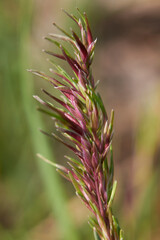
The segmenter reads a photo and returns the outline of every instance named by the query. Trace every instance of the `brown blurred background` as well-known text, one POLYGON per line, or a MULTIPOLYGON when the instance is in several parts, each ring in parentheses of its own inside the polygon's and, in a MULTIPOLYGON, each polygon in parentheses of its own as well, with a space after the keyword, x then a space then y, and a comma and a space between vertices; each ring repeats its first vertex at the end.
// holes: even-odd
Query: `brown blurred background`
POLYGON ((65 162, 64 155, 69 151, 61 145, 48 139, 39 132, 39 128, 54 131, 53 122, 36 111, 37 104, 32 98, 32 94, 39 94, 42 87, 49 88, 50 86, 28 73, 25 69, 32 68, 47 72, 50 66, 42 49, 55 49, 52 45, 41 38, 51 32, 58 32, 51 23, 56 22, 67 30, 71 27, 75 30, 76 26, 62 13, 61 7, 78 16, 76 6, 87 13, 94 37, 98 39, 93 66, 93 72, 96 80, 100 79, 99 90, 109 115, 112 107, 115 111, 114 138, 113 142, 115 169, 115 177, 118 181, 117 191, 113 211, 125 233, 125 239, 132 240, 158 240, 160 233, 160 194, 159 190, 160 172, 160 1, 152 0, 78 0, 45 0, 0 0, 0 107, 1 111, 0 124, 1 128, 0 133, 0 240, 64 240, 93 239, 92 231, 87 223, 89 213, 80 201, 75 197, 73 187, 57 175, 54 169, 36 158, 36 153, 40 152, 51 160, 58 162, 65 162))

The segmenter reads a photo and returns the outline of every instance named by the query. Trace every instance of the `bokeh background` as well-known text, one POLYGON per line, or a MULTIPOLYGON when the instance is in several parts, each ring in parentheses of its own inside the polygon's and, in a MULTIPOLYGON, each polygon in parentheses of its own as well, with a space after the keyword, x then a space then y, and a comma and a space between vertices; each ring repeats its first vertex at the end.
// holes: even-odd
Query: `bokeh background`
POLYGON ((109 115, 112 107, 115 111, 115 131, 113 143, 115 167, 115 176, 118 181, 118 187, 113 210, 125 232, 125 239, 132 240, 156 240, 160 239, 160 118, 160 0, 78 0, 0 0, 0 7, 0 240, 72 240, 93 239, 92 231, 87 224, 88 212, 80 201, 75 197, 73 187, 57 175, 56 171, 36 157, 36 153, 41 153, 52 161, 65 162, 64 155, 70 152, 57 142, 52 141, 39 132, 40 128, 49 131, 55 131, 53 124, 49 119, 36 111, 37 103, 32 99, 33 94, 41 94, 40 87, 51 88, 44 81, 33 76, 25 70, 32 68, 47 72, 50 65, 46 61, 46 56, 40 49, 53 49, 52 45, 41 38, 51 32, 58 32, 51 23, 55 22, 67 29, 77 27, 60 11, 61 7, 77 15, 76 6, 87 12, 93 31, 94 37, 98 39, 93 66, 93 72, 96 80, 100 79, 99 90, 109 115))

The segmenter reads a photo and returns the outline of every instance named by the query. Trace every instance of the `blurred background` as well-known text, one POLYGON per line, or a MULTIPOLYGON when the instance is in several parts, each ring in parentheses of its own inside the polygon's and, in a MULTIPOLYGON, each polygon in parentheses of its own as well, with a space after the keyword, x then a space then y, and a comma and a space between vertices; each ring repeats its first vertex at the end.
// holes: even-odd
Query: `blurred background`
POLYGON ((115 177, 118 181, 118 185, 113 210, 125 232, 125 239, 132 240, 158 240, 160 235, 160 183, 160 70, 160 0, 76 0, 0 0, 0 7, 0 240, 72 240, 93 239, 92 231, 87 223, 89 213, 83 205, 75 196, 73 188, 70 184, 57 175, 56 171, 36 157, 36 153, 41 153, 52 161, 65 162, 64 155, 70 152, 57 142, 52 141, 39 132, 40 128, 48 131, 55 131, 53 123, 48 118, 37 112, 36 108, 38 104, 32 98, 33 93, 42 95, 39 89, 51 87, 41 80, 33 76, 25 70, 31 68, 47 72, 50 66, 46 60, 46 56, 40 49, 53 49, 52 45, 41 38, 51 32, 57 32, 51 23, 56 22, 67 30, 77 27, 61 11, 61 7, 77 16, 76 7, 87 12, 93 32, 94 38, 98 38, 93 67, 93 72, 96 80, 100 79, 99 90, 109 115, 112 107, 115 111, 115 131, 113 143, 115 168, 115 177))

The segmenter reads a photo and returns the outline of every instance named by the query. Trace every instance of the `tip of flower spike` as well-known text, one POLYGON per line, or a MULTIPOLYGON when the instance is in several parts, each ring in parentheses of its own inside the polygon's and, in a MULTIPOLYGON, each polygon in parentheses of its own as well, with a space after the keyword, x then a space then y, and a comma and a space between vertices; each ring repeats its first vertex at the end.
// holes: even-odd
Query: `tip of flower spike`
POLYGON ((97 42, 97 37, 94 41, 95 45, 97 42))
POLYGON ((57 25, 54 21, 53 24, 52 22, 53 26, 57 27, 57 25))
POLYGON ((41 155, 42 154, 37 153, 36 156, 41 159, 45 162, 49 164, 54 166, 54 164, 50 161, 41 155))
POLYGON ((62 8, 61 7, 61 11, 65 12, 66 11, 62 8))
POLYGON ((44 161, 45 162, 57 168, 58 169, 60 169, 65 172, 68 172, 68 169, 58 164, 54 163, 51 161, 47 159, 40 154, 39 153, 35 155, 37 155, 37 157, 38 157, 44 161))
POLYGON ((76 6, 77 11, 81 14, 81 12, 79 8, 77 7, 76 6))
POLYGON ((39 102, 41 103, 45 103, 41 100, 43 99, 38 98, 40 97, 36 95, 33 95, 33 98, 39 102))
POLYGON ((49 71, 53 73, 55 73, 55 71, 51 68, 49 68, 49 71))
POLYGON ((29 72, 33 72, 33 70, 31 69, 25 69, 29 72))
POLYGON ((70 15, 68 13, 65 9, 61 8, 61 12, 62 10, 66 15, 70 15))
POLYGON ((33 95, 33 98, 36 99, 39 97, 37 95, 33 95))

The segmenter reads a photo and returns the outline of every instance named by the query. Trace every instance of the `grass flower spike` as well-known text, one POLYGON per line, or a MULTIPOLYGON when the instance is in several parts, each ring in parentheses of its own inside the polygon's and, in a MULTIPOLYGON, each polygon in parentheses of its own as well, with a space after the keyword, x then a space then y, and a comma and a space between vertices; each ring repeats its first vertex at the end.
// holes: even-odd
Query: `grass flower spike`
POLYGON ((51 162, 40 155, 39 156, 49 163, 55 166, 60 174, 72 183, 78 196, 92 213, 92 217, 89 219, 89 223, 93 229, 94 233, 95 239, 108 240, 123 240, 122 232, 115 217, 112 214, 111 208, 117 184, 114 180, 114 169, 112 148, 113 126, 114 112, 112 111, 109 120, 103 102, 97 90, 97 85, 92 74, 91 66, 94 55, 94 51, 96 42, 93 38, 86 14, 83 14, 78 10, 80 17, 79 19, 73 15, 71 15, 64 11, 76 24, 80 31, 80 37, 73 31, 69 34, 54 23, 54 25, 63 35, 51 34, 45 38, 59 48, 60 52, 59 54, 49 51, 44 51, 49 55, 67 62, 73 71, 73 77, 69 76, 65 70, 51 59, 50 61, 54 69, 50 69, 52 76, 50 76, 38 71, 31 70, 33 73, 50 82, 52 86, 60 92, 63 98, 58 98, 52 95, 52 93, 42 89, 43 93, 50 97, 50 102, 43 100, 38 96, 34 96, 36 100, 40 102, 45 108, 39 108, 39 110, 49 115, 55 122, 56 129, 62 134, 62 138, 52 133, 44 133, 56 139, 65 145, 75 153, 76 159, 66 156, 68 163, 68 168, 51 162), (63 41, 71 45, 73 49, 74 58, 63 45, 63 41), (58 103, 62 108, 54 107, 54 101, 58 103))

